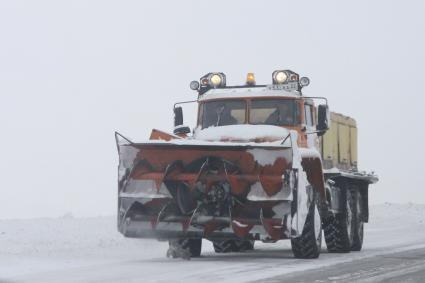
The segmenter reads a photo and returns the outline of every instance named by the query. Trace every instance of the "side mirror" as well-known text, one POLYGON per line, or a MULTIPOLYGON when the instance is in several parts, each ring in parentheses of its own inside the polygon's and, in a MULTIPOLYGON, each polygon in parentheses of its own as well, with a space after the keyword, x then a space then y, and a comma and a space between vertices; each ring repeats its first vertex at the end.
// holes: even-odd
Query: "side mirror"
POLYGON ((320 136, 324 135, 327 130, 329 129, 330 115, 328 105, 324 105, 324 104, 318 106, 318 123, 316 128, 318 132, 317 135, 320 136))
POLYGON ((174 134, 179 135, 185 135, 189 133, 190 133, 190 128, 186 126, 183 125, 183 112, 182 107, 175 107, 174 110, 174 134))
POLYGON ((174 127, 181 126, 183 123, 183 112, 182 107, 175 107, 174 110, 174 127))

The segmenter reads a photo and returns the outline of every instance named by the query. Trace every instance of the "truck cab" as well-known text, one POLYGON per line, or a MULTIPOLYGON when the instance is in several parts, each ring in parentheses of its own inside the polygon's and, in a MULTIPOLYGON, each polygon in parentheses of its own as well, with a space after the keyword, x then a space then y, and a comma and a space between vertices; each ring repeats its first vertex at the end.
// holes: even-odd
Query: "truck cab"
MULTIPOLYGON (((223 73, 210 73, 200 79, 201 86, 195 80, 191 85, 198 93, 198 117, 195 131, 202 130, 207 128, 234 125, 268 125, 281 127, 298 132, 298 144, 302 147, 320 147, 318 137, 324 134, 328 128, 329 113, 326 99, 319 97, 303 97, 301 89, 309 84, 309 79, 305 77, 299 81, 299 75, 289 70, 283 70, 273 72, 273 85, 256 85, 253 72, 248 74, 246 84, 242 86, 225 86, 226 79, 223 73), (326 103, 320 106, 320 114, 312 99, 320 99, 326 103), (213 85, 212 81, 216 81, 217 85, 213 85)), ((180 125, 176 125, 175 134, 182 134, 180 125)), ((182 122, 182 117, 176 120, 182 122)), ((176 112, 182 112, 179 108, 176 112)))

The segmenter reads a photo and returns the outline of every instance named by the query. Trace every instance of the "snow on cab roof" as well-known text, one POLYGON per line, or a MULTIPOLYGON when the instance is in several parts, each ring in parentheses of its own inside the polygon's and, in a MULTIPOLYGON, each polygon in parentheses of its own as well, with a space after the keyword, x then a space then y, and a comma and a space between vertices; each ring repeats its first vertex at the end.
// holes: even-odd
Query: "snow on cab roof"
POLYGON ((234 125, 218 126, 216 127, 212 126, 204 129, 196 128, 194 132, 193 138, 197 140, 212 141, 243 141, 247 142, 255 140, 265 140, 269 141, 284 140, 289 133, 288 129, 282 127, 271 125, 259 125, 242 124, 238 125, 234 125))
POLYGON ((256 87, 229 87, 223 88, 211 89, 199 96, 198 100, 201 101, 214 99, 229 98, 254 97, 299 97, 301 92, 293 90, 289 91, 282 89, 276 89, 276 87, 272 85, 266 85, 268 86, 256 87))

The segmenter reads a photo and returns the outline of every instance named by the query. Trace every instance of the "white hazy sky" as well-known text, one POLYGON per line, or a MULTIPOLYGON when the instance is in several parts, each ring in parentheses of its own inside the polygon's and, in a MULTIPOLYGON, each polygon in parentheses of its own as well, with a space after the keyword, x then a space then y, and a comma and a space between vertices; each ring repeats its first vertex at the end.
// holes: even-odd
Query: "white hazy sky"
POLYGON ((247 72, 255 72, 258 83, 270 83, 272 70, 286 68, 310 77, 311 85, 305 89, 305 94, 328 97, 331 109, 355 117, 359 128, 359 169, 375 170, 382 180, 370 190, 370 202, 425 202, 424 146, 425 136, 424 116, 425 6, 422 1, 184 1, 0 1, 0 218, 58 216, 68 212, 78 215, 99 215, 116 213, 116 169, 118 158, 114 141, 114 130, 119 131, 135 140, 147 138, 152 128, 172 130, 172 104, 177 101, 195 99, 195 94, 188 87, 189 82, 210 71, 224 71, 230 84, 243 84, 247 72))

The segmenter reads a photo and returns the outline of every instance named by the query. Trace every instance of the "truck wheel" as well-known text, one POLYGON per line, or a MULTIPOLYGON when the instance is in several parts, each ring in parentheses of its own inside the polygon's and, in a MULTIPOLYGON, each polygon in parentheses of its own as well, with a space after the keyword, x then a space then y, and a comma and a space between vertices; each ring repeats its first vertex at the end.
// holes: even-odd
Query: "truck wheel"
POLYGON ((224 240, 220 241, 214 241, 213 244, 214 249, 216 253, 227 253, 235 251, 236 247, 234 241, 235 240, 224 240))
POLYGON ((221 253, 238 252, 242 252, 255 249, 254 248, 254 241, 248 240, 224 240, 220 241, 214 241, 213 244, 214 249, 216 253, 221 253))
POLYGON ((321 219, 315 202, 312 202, 306 220, 301 236, 291 239, 291 244, 293 253, 296 258, 309 259, 314 258, 318 258, 320 254, 321 248, 322 232, 321 219))
POLYGON ((241 240, 239 241, 235 241, 236 249, 235 251, 240 252, 242 252, 252 250, 254 249, 254 245, 255 241, 253 240, 241 240))
POLYGON ((353 188, 351 191, 354 211, 353 212, 353 222, 354 228, 353 241, 351 246, 351 250, 354 251, 360 251, 362 248, 364 232, 364 224, 361 217, 361 195, 357 188, 353 188))
POLYGON ((199 257, 201 253, 202 243, 202 239, 180 239, 176 240, 170 240, 169 243, 169 248, 167 252, 167 257, 189 259, 192 257, 199 257))
POLYGON ((323 222, 325 239, 327 246, 328 252, 335 253, 346 253, 350 252, 353 241, 354 229, 355 229, 353 221, 353 212, 355 209, 354 204, 350 190, 346 190, 343 198, 345 205, 343 212, 326 218, 323 222))

